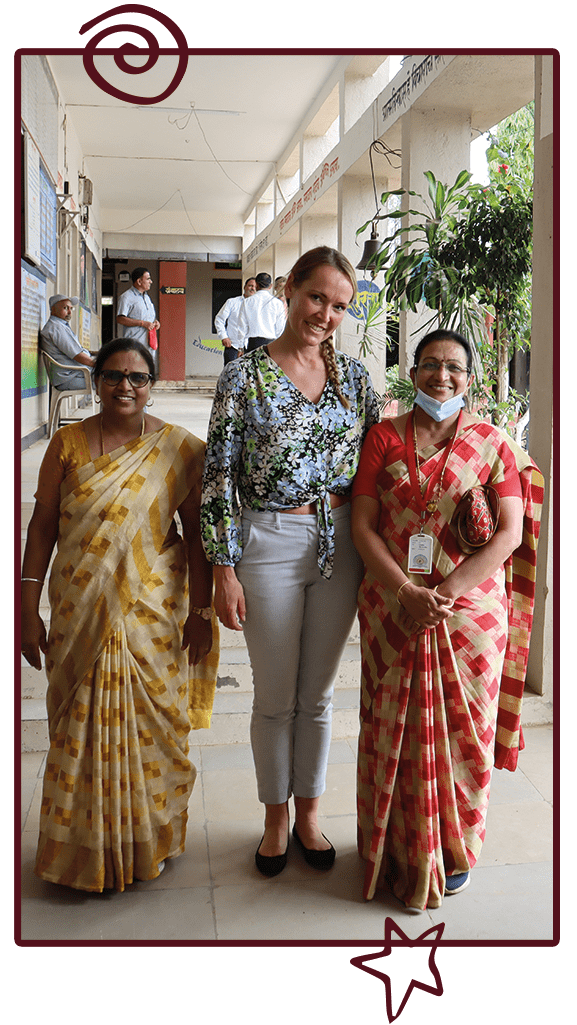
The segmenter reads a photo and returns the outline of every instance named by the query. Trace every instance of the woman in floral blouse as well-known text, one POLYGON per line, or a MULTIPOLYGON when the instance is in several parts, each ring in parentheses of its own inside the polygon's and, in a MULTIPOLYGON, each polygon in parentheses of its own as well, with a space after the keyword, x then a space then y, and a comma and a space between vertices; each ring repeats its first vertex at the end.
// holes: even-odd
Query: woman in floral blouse
POLYGON ((209 427, 201 513, 203 542, 208 559, 214 564, 216 612, 225 627, 244 631, 253 671, 254 689, 251 737, 260 800, 265 804, 265 831, 256 854, 256 865, 264 875, 277 875, 287 862, 290 796, 294 795, 295 815, 293 835, 308 864, 321 869, 332 867, 336 851, 320 830, 317 821, 319 799, 324 790, 330 738, 334 679, 356 612, 356 596, 363 569, 350 540, 350 492, 364 436, 379 419, 378 404, 367 372, 361 362, 334 350, 333 336, 357 290, 354 270, 342 254, 326 246, 306 252, 293 267, 284 289, 289 303, 286 327, 279 339, 228 365, 219 379, 209 427))

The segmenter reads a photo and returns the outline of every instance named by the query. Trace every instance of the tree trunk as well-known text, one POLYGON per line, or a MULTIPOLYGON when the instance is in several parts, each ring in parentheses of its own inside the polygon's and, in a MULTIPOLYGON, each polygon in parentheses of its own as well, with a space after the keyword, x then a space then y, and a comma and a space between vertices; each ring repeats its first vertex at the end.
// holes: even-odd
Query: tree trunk
MULTIPOLYGON (((498 312, 496 312, 494 337, 495 341, 497 361, 496 399, 499 404, 507 401, 509 389, 508 354, 508 349, 506 337, 501 330, 500 317, 498 312)), ((506 420, 506 415, 499 418, 500 426, 502 420, 506 420)))

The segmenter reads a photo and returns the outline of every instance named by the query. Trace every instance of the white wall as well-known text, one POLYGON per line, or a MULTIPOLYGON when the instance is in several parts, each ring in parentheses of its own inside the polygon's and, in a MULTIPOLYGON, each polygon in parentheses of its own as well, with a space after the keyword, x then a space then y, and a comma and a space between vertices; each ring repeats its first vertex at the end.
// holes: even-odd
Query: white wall
POLYGON ((222 353, 215 355, 204 351, 193 344, 193 339, 216 339, 217 335, 212 333, 212 278, 224 278, 239 279, 238 291, 241 292, 240 271, 214 269, 214 264, 190 262, 187 269, 186 336, 186 376, 219 376, 224 364, 222 353))

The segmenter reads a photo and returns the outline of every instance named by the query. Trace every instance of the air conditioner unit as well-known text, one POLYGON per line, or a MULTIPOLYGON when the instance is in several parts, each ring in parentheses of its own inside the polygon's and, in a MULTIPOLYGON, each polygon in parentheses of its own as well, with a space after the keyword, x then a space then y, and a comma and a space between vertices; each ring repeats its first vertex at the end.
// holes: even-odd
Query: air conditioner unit
POLYGON ((93 184, 91 180, 85 177, 80 177, 80 205, 89 206, 93 203, 93 184))

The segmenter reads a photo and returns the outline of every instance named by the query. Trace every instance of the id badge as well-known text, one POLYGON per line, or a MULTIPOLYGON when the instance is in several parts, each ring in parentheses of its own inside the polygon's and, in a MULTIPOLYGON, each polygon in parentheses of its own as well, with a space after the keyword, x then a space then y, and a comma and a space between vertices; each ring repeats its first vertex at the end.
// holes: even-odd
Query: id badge
POLYGON ((431 574, 433 566, 433 539, 431 535, 420 533, 410 537, 409 543, 408 562, 408 572, 423 574, 431 574))

